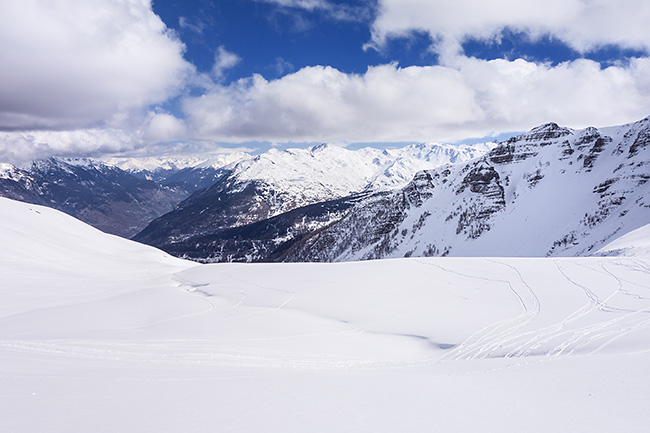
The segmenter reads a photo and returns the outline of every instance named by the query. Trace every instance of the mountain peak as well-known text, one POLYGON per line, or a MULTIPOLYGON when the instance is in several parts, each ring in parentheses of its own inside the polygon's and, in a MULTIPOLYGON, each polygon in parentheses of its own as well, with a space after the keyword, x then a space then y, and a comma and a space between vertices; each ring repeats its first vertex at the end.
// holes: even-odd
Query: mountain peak
POLYGON ((565 136, 574 134, 575 131, 569 128, 562 127, 553 122, 550 122, 531 129, 531 130, 520 135, 512 137, 504 142, 500 143, 500 146, 504 144, 509 145, 522 142, 531 143, 537 142, 542 145, 548 145, 553 141, 565 136))
POLYGON ((553 122, 548 122, 548 123, 541 125, 531 129, 531 132, 535 131, 550 130, 555 130, 560 129, 560 127, 557 123, 553 122))
POLYGON ((312 153, 325 150, 332 146, 327 143, 322 143, 312 147, 310 150, 312 153))
POLYGON ((532 139, 553 139, 572 134, 573 131, 569 128, 561 127, 556 123, 550 122, 539 126, 532 129, 528 132, 523 135, 532 139))

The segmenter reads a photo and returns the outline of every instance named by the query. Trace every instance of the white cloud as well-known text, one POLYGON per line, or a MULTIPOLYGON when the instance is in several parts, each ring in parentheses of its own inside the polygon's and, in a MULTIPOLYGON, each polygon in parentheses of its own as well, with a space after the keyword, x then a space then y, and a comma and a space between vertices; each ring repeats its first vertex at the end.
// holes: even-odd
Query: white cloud
POLYGON ((171 141, 183 138, 185 135, 185 126, 184 122, 171 114, 163 113, 150 113, 145 123, 144 140, 149 143, 154 143, 158 142, 171 141))
POLYGON ((55 129, 83 127, 110 123, 113 119, 155 103, 161 102, 178 92, 193 67, 182 58, 184 46, 165 26, 158 16, 152 12, 150 0, 4 0, 0 9, 0 56, 3 65, 0 69, 0 128, 7 129, 47 128, 55 129))
POLYGON ((225 141, 254 140, 283 141, 309 141, 338 140, 361 141, 455 140, 476 136, 484 136, 493 131, 523 130, 551 120, 573 127, 599 126, 637 120, 650 114, 650 59, 633 59, 628 66, 617 66, 601 69, 598 63, 587 60, 579 60, 554 66, 524 61, 484 60, 456 56, 454 66, 440 66, 400 68, 393 64, 369 68, 364 75, 345 74, 331 67, 308 67, 276 80, 269 81, 258 75, 227 86, 217 86, 202 97, 188 98, 183 102, 189 128, 201 137, 225 141))
POLYGON ((377 17, 372 27, 372 37, 375 44, 380 47, 387 38, 405 36, 414 31, 425 31, 442 44, 456 44, 468 38, 490 39, 497 38, 503 29, 507 27, 527 34, 534 38, 549 35, 562 41, 578 51, 583 52, 609 44, 630 48, 650 50, 650 2, 644 0, 492 0, 380 0, 377 17))
POLYGON ((232 68, 238 64, 242 59, 234 53, 227 50, 222 46, 219 46, 216 54, 215 55, 215 60, 214 65, 212 71, 213 76, 218 80, 223 79, 225 71, 232 68))
POLYGON ((287 73, 293 72, 295 69, 294 65, 290 62, 281 57, 277 57, 274 64, 271 67, 277 75, 284 75, 287 73))
MULTIPOLYGON (((338 3, 327 0, 256 0, 260 2, 274 4, 285 9, 302 10, 310 12, 319 12, 323 13, 330 18, 337 20, 348 21, 364 21, 369 19, 372 15, 371 1, 356 2, 359 4, 338 3)), ((305 29, 309 28, 308 25, 305 29)))
POLYGON ((35 159, 53 156, 94 156, 122 152, 142 147, 142 140, 134 135, 120 130, 92 128, 93 129, 62 131, 0 132, 0 161, 15 164, 21 164, 35 159))
MULTIPOLYGON (((457 140, 502 131, 523 130, 551 120, 572 127, 609 125, 637 120, 650 114, 650 58, 641 58, 602 69, 598 63, 583 59, 554 66, 522 60, 481 60, 463 56, 458 44, 469 37, 493 39, 507 26, 534 37, 548 35, 582 51, 609 44, 650 50, 650 4, 628 0, 616 2, 601 0, 496 0, 492 1, 382 0, 372 29, 373 41, 378 47, 389 38, 409 35, 416 30, 430 33, 441 56, 441 65, 401 68, 394 64, 371 67, 363 74, 347 74, 328 66, 307 67, 272 81, 257 75, 227 85, 223 74, 241 60, 222 46, 217 49, 212 74, 199 74, 182 57, 184 46, 151 10, 150 0, 5 0, 0 6, 0 129, 53 129, 48 132, 0 132, 0 161, 16 162, 53 155, 99 155, 112 152, 150 154, 166 150, 185 151, 214 146, 214 141, 227 142, 265 141, 276 142, 457 140), (186 85, 204 89, 203 96, 183 98, 184 119, 149 108, 177 94, 186 85)), ((318 12, 339 20, 370 16, 367 1, 356 9, 325 0, 262 0, 286 9, 318 12)), ((279 58, 276 66, 279 75, 293 70, 290 64, 279 58)), ((183 19, 180 26, 190 29, 192 24, 183 19)))
MULTIPOLYGON (((627 48, 650 49, 650 3, 628 0, 617 2, 601 0, 498 0, 487 2, 480 0, 380 0, 372 31, 373 43, 379 48, 388 38, 408 36, 414 31, 427 31, 435 42, 442 63, 438 66, 398 68, 395 64, 372 67, 363 75, 346 74, 327 66, 308 67, 271 82, 257 75, 230 85, 216 85, 199 98, 187 98, 184 103, 188 126, 199 136, 221 140, 318 141, 325 140, 374 141, 427 140, 453 140, 486 135, 494 131, 523 130, 551 120, 575 127, 628 122, 650 114, 650 59, 642 58, 604 69, 593 61, 579 60, 554 66, 522 60, 482 60, 465 57, 459 45, 468 38, 496 39, 506 27, 522 32, 534 39, 543 36, 560 39, 580 52, 611 44, 627 48)), ((337 5, 325 0, 263 0, 283 7, 331 13, 337 5)))
POLYGON ((305 10, 326 9, 332 6, 325 0, 259 0, 267 3, 271 3, 276 4, 283 7, 305 9, 305 10))
POLYGON ((183 16, 179 16, 179 26, 181 29, 185 29, 189 30, 198 34, 203 34, 206 27, 206 24, 202 21, 198 20, 194 22, 183 16))

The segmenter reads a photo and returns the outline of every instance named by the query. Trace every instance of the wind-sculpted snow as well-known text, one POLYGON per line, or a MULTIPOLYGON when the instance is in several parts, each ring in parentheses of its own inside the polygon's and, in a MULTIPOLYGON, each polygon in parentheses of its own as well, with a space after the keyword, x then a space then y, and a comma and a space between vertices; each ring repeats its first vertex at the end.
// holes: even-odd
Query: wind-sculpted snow
POLYGON ((553 124, 544 125, 501 143, 485 156, 465 163, 443 167, 418 174, 412 183, 401 190, 372 197, 356 206, 340 222, 303 239, 284 259, 288 261, 338 261, 417 256, 585 256, 593 253, 612 240, 650 222, 650 118, 628 125, 598 129, 592 128, 576 131, 553 124), (410 200, 410 192, 415 190, 422 199, 410 200))
MULTIPOLYGON (((536 258, 413 258, 330 264, 196 264, 175 259, 155 249, 104 234, 52 209, 0 199, 0 234, 4 243, 0 255, 0 395, 3 399, 0 430, 26 433, 47 427, 48 432, 176 431, 297 432, 494 431, 564 431, 585 432, 644 431, 648 424, 647 389, 650 382, 650 257, 536 258)), ((616 248, 628 248, 648 243, 646 230, 621 239, 616 248)))

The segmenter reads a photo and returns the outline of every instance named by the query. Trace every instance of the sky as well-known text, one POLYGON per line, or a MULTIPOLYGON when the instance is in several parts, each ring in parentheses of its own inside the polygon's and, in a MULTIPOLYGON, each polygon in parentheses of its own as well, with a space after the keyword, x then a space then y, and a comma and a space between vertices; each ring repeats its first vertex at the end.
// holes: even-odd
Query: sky
POLYGON ((360 143, 453 142, 487 141, 553 121, 568 127, 605 126, 632 122, 650 115, 650 5, 646 0, 274 0, 2 0, 0 12, 0 160, 14 163, 47 156, 155 155, 240 150, 258 151, 274 146, 295 146, 325 142, 354 146, 360 143))

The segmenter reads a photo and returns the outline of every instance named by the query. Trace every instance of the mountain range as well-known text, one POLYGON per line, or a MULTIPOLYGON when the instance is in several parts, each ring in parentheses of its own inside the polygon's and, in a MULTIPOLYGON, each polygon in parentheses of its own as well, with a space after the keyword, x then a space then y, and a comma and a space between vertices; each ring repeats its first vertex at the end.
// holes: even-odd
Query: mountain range
MULTIPOLYGON (((0 196, 53 207, 63 211, 106 232, 126 237, 136 235, 155 218, 172 211, 168 219, 187 220, 188 225, 173 230, 205 234, 216 232, 205 227, 222 218, 217 231, 256 222, 307 205, 329 200, 335 201, 353 193, 391 188, 406 184, 417 170, 434 167, 447 162, 466 160, 485 152, 493 145, 488 143, 474 146, 430 144, 420 144, 398 149, 380 150, 369 148, 352 151, 341 147, 325 144, 309 149, 272 150, 259 156, 239 152, 209 155, 178 157, 113 158, 102 161, 88 159, 53 158, 33 161, 22 168, 3 163, 0 167, 0 196), (203 206, 200 219, 191 216, 196 203, 203 206), (222 193, 227 195, 229 205, 224 209, 217 196, 222 193), (192 197, 175 210, 181 201, 194 193, 192 197)), ((314 228, 314 220, 308 226, 314 228)))
POLYGON ((615 127, 574 130, 549 123, 501 143, 486 155, 468 162, 419 172, 407 186, 399 190, 370 196, 335 223, 310 235, 295 245, 282 259, 288 261, 338 261, 417 256, 583 256, 591 254, 608 242, 650 222, 650 117, 636 123, 615 127))
POLYGON ((9 164, 0 164, 0 196, 36 204, 48 206, 67 213, 108 233, 129 237, 137 233, 152 219, 173 209, 178 202, 189 195, 191 191, 182 188, 165 186, 149 180, 136 177, 118 168, 88 159, 69 159, 52 158, 33 162, 23 169, 9 164))
POLYGON ((307 149, 271 150, 261 155, 246 159, 222 168, 224 174, 215 184, 192 195, 171 212, 155 220, 133 239, 164 249, 176 255, 204 261, 251 261, 275 259, 294 242, 306 235, 341 218, 350 207, 364 197, 377 192, 398 188, 407 184, 418 170, 469 160, 485 153, 495 145, 490 143, 471 146, 459 146, 423 143, 396 149, 381 150, 372 148, 349 150, 336 145, 324 144, 307 149))
POLYGON ((649 223, 650 118, 630 124, 603 128, 570 129, 551 122, 499 143, 490 143, 471 146, 424 143, 396 149, 348 149, 327 143, 307 149, 272 150, 259 155, 236 154, 181 158, 115 159, 102 162, 85 159, 52 159, 35 161, 23 168, 0 164, 0 196, 55 207, 103 230, 161 248, 174 255, 204 262, 245 261, 340 261, 417 256, 583 256, 592 254, 606 243, 649 223))
MULTIPOLYGON (((572 129, 549 123, 497 144, 482 154, 435 160, 440 164, 417 172, 408 183, 405 176, 393 175, 392 169, 406 165, 401 158, 387 162, 379 156, 373 156, 373 164, 387 167, 374 172, 334 147, 325 146, 299 151, 275 151, 237 164, 214 185, 191 196, 171 212, 154 221, 133 239, 159 247, 175 255, 201 261, 342 261, 417 256, 581 256, 592 254, 607 242, 650 222, 649 155, 650 119, 644 119, 632 124, 602 128, 572 129), (299 160, 317 160, 318 164, 295 165, 299 160), (337 152, 325 162, 322 157, 337 152)), ((405 151, 430 154, 421 144, 405 151)))

